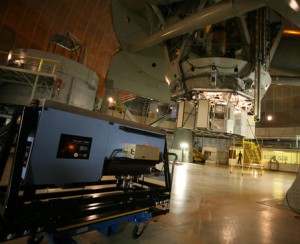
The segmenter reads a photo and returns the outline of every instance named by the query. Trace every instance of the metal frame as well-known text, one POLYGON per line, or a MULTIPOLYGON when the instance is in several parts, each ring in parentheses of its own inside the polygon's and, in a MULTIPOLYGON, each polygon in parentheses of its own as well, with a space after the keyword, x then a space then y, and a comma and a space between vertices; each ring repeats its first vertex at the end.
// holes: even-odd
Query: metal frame
POLYGON ((146 221, 150 218, 168 213, 171 187, 171 179, 169 169, 167 147, 165 144, 165 150, 160 160, 164 163, 164 168, 163 172, 164 184, 159 184, 150 180, 146 177, 131 176, 133 188, 127 189, 123 189, 120 185, 121 178, 110 176, 104 176, 100 181, 96 182, 76 183, 68 185, 66 189, 62 189, 56 186, 50 185, 24 185, 21 178, 23 161, 26 156, 27 139, 29 134, 35 133, 38 121, 38 108, 32 107, 24 107, 22 112, 18 110, 13 117, 11 127, 8 138, 1 153, 1 178, 9 157, 9 152, 13 146, 13 140, 18 132, 12 165, 11 174, 8 186, 1 186, 0 211, 1 216, 0 223, 0 241, 4 241, 13 239, 28 235, 35 236, 43 232, 49 233, 52 237, 64 235, 65 231, 76 233, 79 227, 83 233, 95 227, 88 227, 93 224, 101 225, 102 230, 106 224, 110 225, 112 221, 116 223, 121 221, 134 222, 135 224, 146 221), (21 124, 18 126, 18 120, 21 116, 21 124), (138 214, 140 218, 132 218, 138 214), (139 222, 135 219, 142 219, 139 222), (110 219, 110 223, 106 222, 110 219), (85 231, 82 230, 83 226, 85 231))

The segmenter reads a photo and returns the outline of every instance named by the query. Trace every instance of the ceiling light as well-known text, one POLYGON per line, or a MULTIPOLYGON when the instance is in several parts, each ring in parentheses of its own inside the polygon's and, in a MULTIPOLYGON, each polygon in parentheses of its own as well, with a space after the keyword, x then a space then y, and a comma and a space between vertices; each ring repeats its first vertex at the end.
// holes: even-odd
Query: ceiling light
POLYGON ((170 84, 171 83, 169 78, 166 76, 165 77, 165 81, 166 81, 169 86, 170 84))
POLYGON ((291 8, 295 11, 297 11, 297 13, 300 9, 298 2, 295 0, 289 0, 288 3, 290 7, 291 8))

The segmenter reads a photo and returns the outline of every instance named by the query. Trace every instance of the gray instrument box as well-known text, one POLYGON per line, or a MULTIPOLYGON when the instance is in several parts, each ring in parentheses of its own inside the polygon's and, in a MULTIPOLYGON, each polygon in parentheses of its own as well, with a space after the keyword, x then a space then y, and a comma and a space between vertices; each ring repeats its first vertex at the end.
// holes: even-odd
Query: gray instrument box
POLYGON ((124 145, 125 157, 133 159, 148 160, 159 160, 160 149, 157 147, 155 147, 144 145, 130 144, 126 144, 124 145))

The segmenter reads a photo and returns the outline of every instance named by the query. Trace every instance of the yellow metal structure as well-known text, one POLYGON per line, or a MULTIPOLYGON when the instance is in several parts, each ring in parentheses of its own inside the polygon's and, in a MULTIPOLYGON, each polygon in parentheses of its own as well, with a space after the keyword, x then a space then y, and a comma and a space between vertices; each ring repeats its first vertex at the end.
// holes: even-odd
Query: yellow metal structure
POLYGON ((234 150, 243 152, 242 153, 243 157, 241 164, 233 163, 230 168, 230 173, 232 173, 238 167, 237 171, 241 173, 242 175, 246 173, 255 175, 258 174, 262 175, 264 172, 264 168, 262 163, 261 162, 261 152, 260 147, 257 141, 254 142, 243 139, 242 141, 234 141, 234 145, 233 146, 234 150))
POLYGON ((193 158, 193 162, 200 163, 205 163, 205 158, 203 154, 198 150, 195 148, 193 148, 192 154, 193 158))

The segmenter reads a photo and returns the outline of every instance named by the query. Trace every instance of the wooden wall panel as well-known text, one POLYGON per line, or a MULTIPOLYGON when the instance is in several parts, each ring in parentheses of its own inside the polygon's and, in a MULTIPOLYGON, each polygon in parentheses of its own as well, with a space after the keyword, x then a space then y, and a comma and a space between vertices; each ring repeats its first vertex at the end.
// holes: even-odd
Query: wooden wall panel
POLYGON ((86 60, 86 65, 98 74, 100 82, 99 87, 98 96, 103 96, 104 82, 112 57, 115 51, 119 46, 113 30, 111 12, 111 1, 105 0, 91 0, 87 1, 77 0, 51 0, 47 1, 33 0, 0 0, 0 51, 7 51, 17 48, 32 48, 47 51, 49 42, 52 36, 56 34, 62 34, 70 32, 74 35, 87 47, 86 60))

